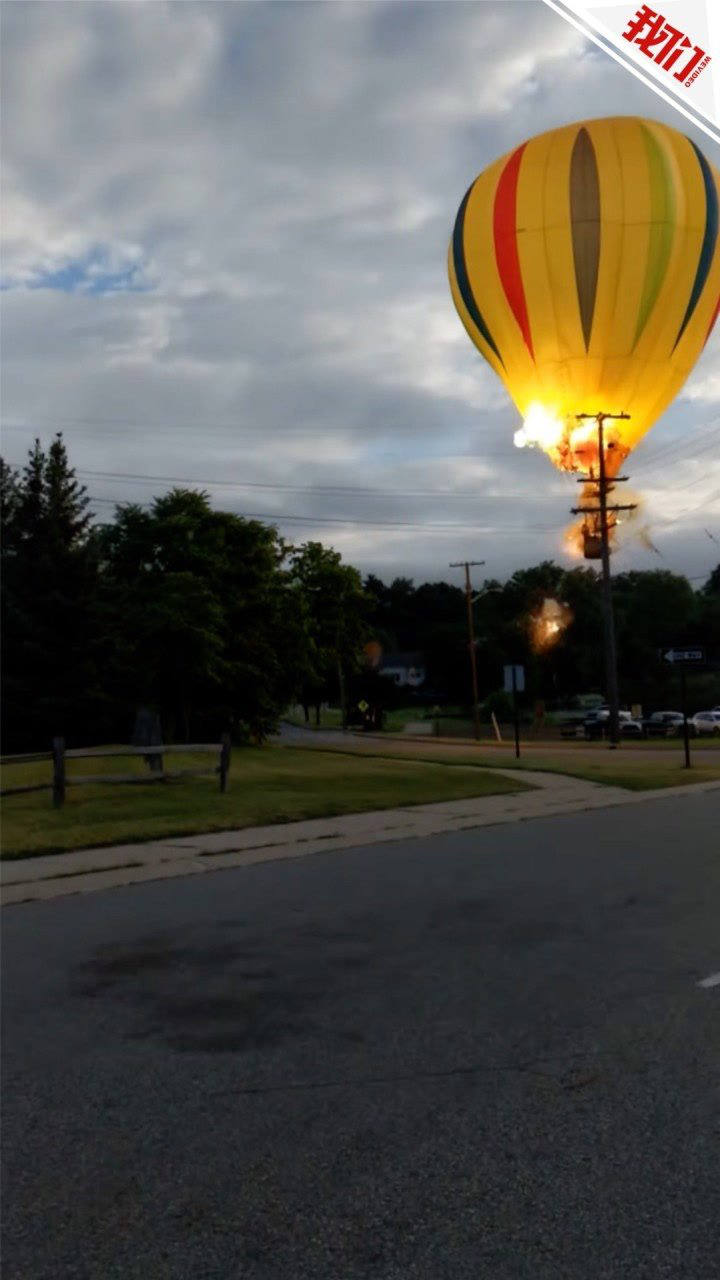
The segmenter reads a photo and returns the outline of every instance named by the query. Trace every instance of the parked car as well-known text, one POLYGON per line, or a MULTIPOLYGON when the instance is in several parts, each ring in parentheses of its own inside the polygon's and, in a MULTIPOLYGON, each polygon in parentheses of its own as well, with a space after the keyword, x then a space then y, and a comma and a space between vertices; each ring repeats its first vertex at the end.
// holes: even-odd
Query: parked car
POLYGON ((629 714, 626 719, 621 712, 619 727, 621 737, 636 738, 645 738, 645 731, 643 723, 639 720, 635 719, 629 714))
POLYGON ((697 713, 692 717, 688 721, 691 732, 698 736, 705 734, 708 735, 720 735, 720 711, 703 711, 697 713))
MULTIPOLYGON (((588 713, 583 723, 585 738, 594 738, 603 736, 607 731, 610 712, 608 707, 603 707, 588 713)), ((618 714, 620 735, 624 737, 640 737, 644 736, 643 726, 641 722, 632 718, 630 711, 620 710, 618 714)))
POLYGON ((683 731, 683 714, 675 711, 657 711, 643 721, 644 732, 646 737, 659 736, 672 736, 683 731))
POLYGON ((585 717, 583 723, 584 737, 589 738, 600 737, 605 732, 610 711, 606 708, 599 708, 588 713, 585 717))

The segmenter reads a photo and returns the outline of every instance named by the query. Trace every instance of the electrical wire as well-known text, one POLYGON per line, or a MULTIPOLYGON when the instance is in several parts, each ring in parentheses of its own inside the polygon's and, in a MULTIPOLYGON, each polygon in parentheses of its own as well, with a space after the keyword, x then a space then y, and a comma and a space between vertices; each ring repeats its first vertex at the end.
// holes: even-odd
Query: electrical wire
MULTIPOLYGON (((316 524, 334 524, 354 526, 363 526, 380 529, 393 528, 429 531, 456 531, 505 534, 526 534, 530 532, 549 532, 557 530, 555 525, 500 526, 486 525, 475 525, 457 522, 432 522, 378 521, 366 520, 349 517, 333 517, 278 513, 236 512, 234 514, 246 519, 255 519, 274 523, 297 522, 316 524)), ((149 503, 138 503, 111 498, 88 495, 89 503, 108 504, 116 507, 131 506, 147 507, 149 503)))
POLYGON ((693 457, 699 445, 705 444, 720 433, 720 421, 716 419, 701 430, 682 439, 673 441, 661 447, 646 459, 641 456, 639 460, 633 460, 643 478, 647 471, 653 472, 660 466, 664 466, 668 460, 685 455, 689 458, 693 457))
POLYGON ((394 499, 432 497, 478 501, 485 499, 520 499, 527 496, 520 493, 484 493, 479 490, 472 492, 460 492, 449 489, 414 489, 392 490, 381 488, 335 485, 304 485, 269 482, 235 481, 166 475, 146 475, 75 468, 77 476, 98 479, 116 480, 121 482, 177 484, 210 488, 251 489, 318 494, 354 495, 394 499))

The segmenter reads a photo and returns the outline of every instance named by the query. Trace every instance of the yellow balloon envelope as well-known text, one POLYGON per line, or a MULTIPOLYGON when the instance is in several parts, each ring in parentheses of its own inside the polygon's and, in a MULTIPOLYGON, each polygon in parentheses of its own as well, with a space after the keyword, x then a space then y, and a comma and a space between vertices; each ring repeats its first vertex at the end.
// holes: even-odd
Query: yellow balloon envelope
POLYGON ((460 206, 450 247, 449 272, 453 301, 472 341, 505 384, 526 423, 515 442, 540 444, 559 467, 583 469, 582 444, 587 428, 577 428, 577 413, 628 413, 629 421, 612 424, 617 466, 679 392, 706 342, 720 307, 720 249, 718 245, 719 175, 693 141, 665 124, 630 116, 580 122, 544 133, 499 159, 475 179, 460 206))

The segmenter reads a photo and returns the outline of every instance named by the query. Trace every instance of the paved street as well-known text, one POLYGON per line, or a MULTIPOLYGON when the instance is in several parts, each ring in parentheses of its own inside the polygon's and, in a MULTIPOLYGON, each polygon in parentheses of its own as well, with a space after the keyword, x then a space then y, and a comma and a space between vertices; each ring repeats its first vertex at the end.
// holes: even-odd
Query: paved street
POLYGON ((708 792, 267 863, 4 909, 4 1280, 366 1280, 715 1280, 720 1249, 720 986, 697 985, 720 970, 720 795, 708 792))
MULTIPOLYGON (((475 754, 496 759, 498 767, 503 767, 505 757, 514 756, 514 743, 510 734, 500 745, 488 737, 476 743, 470 739, 436 738, 432 735, 394 734, 365 734, 354 730, 345 732, 338 729, 311 729, 284 722, 276 736, 278 740, 289 745, 301 744, 306 747, 320 747, 333 746, 340 749, 374 753, 382 752, 383 744, 393 752, 401 748, 403 752, 425 754, 429 752, 448 759, 475 754)), ((581 741, 529 741, 523 732, 521 749, 525 761, 536 757, 551 757, 557 765, 572 765, 583 759, 589 761, 598 756, 605 756, 609 749, 606 743, 581 741)), ((629 758, 635 761, 655 765, 660 760, 682 762, 684 749, 682 738, 670 741, 653 739, 643 742, 623 743, 619 750, 618 759, 629 758)), ((705 736, 691 739, 692 762, 697 765, 714 765, 720 758, 716 739, 705 736)))

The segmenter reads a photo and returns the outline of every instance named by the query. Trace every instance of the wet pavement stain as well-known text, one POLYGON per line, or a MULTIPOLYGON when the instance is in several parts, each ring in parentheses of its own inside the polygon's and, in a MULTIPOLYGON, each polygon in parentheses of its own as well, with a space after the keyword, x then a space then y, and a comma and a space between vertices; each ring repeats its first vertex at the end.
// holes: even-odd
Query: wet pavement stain
MULTIPOLYGON (((72 974, 71 991, 77 998, 109 1000, 121 1006, 126 1039, 137 1042, 160 1040, 176 1052, 237 1053, 275 1045, 307 1032, 325 996, 342 984, 353 984, 353 971, 366 969, 371 957, 358 948, 357 929, 317 929, 307 924, 279 935, 253 939, 243 931, 239 940, 229 940, 226 931, 219 941, 205 936, 190 939, 165 936, 138 939, 136 946, 101 946, 72 974)), ((350 1025, 333 1025, 332 1034, 339 1044, 361 1043, 363 1033, 350 1025)))

